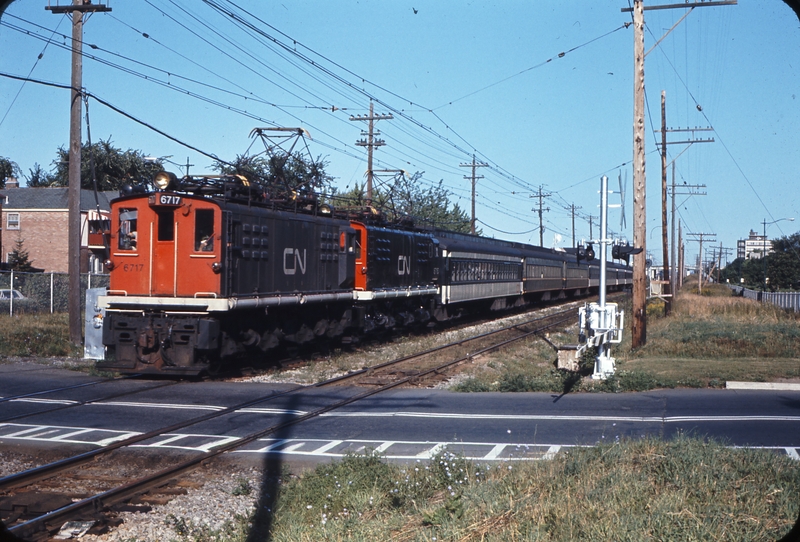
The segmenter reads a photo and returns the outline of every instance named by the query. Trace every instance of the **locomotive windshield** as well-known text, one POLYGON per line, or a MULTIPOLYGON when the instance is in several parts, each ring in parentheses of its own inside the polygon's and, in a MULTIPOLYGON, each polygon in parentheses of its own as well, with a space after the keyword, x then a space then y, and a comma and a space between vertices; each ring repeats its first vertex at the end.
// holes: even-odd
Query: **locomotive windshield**
POLYGON ((195 216, 195 227, 194 250, 197 252, 210 252, 214 250, 214 210, 209 210, 201 209, 196 211, 195 216))
POLYGON ((121 250, 136 250, 137 244, 137 227, 138 209, 128 209, 122 208, 119 214, 119 233, 118 248, 121 250))

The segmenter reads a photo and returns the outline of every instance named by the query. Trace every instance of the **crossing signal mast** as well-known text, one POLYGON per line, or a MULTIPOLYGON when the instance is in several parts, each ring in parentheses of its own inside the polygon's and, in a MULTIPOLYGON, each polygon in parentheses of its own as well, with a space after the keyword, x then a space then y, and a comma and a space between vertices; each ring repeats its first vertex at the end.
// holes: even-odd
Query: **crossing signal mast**
POLYGON ((641 253, 643 248, 634 248, 627 244, 616 243, 608 238, 607 220, 608 200, 608 177, 602 176, 601 183, 600 226, 601 231, 599 240, 593 240, 577 248, 577 260, 592 261, 595 256, 593 244, 599 245, 600 270, 599 287, 599 302, 589 303, 579 309, 579 345, 577 351, 578 356, 589 347, 596 347, 597 351, 592 379, 604 380, 613 375, 615 371, 615 359, 611 356, 610 345, 621 343, 624 324, 624 311, 618 309, 617 303, 606 303, 606 283, 607 247, 612 244, 612 258, 623 259, 628 263, 630 256, 641 253))

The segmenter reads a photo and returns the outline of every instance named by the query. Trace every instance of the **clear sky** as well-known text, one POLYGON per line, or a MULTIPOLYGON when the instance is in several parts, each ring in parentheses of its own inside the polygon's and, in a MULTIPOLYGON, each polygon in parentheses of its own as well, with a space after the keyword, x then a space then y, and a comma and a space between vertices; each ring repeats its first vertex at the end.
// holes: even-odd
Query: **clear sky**
MULTIPOLYGON (((377 113, 395 116, 376 124, 386 145, 375 150, 375 169, 424 171, 423 183, 443 183, 461 207, 469 211, 468 163, 473 153, 490 167, 479 168, 477 216, 483 234, 538 244, 537 191, 544 190, 545 245, 572 245, 572 205, 577 206, 576 238, 589 238, 589 214, 595 216, 593 235, 598 238, 599 178, 606 173, 614 190, 626 183, 626 227, 620 227, 620 209, 610 209, 609 227, 617 234, 632 239, 633 31, 630 14, 621 12, 629 2, 529 0, 452 2, 425 0, 287 0, 272 2, 209 0, 111 1, 112 13, 92 15, 84 26, 84 86, 90 93, 179 140, 225 160, 264 149, 247 136, 255 126, 305 127, 310 154, 324 157, 341 190, 364 181, 366 149, 355 145, 367 123, 350 121, 350 116, 367 114, 371 97, 377 113)), ((678 196, 679 214, 686 232, 711 233, 735 255, 736 240, 763 229, 762 222, 795 217, 766 226, 770 238, 800 230, 800 23, 782 0, 740 0, 739 5, 695 8, 646 58, 647 128, 646 146, 648 249, 660 263, 660 159, 656 145, 661 92, 666 90, 668 127, 712 127, 712 132, 670 133, 669 141, 714 137, 715 142, 668 146, 669 162, 676 158, 676 183, 706 186, 704 196, 678 196)), ((58 147, 69 142, 69 91, 0 77, 0 155, 15 161, 26 175, 36 162, 50 171, 58 147)), ((69 85, 71 20, 45 10, 47 1, 15 0, 0 21, 1 73, 69 85)), ((132 148, 182 164, 189 160, 192 173, 209 173, 212 160, 169 139, 90 99, 91 140, 108 139, 122 149, 132 148)), ((647 10, 645 47, 648 51, 688 10, 647 10)), ((687 262, 695 261, 698 243, 687 242, 687 262)))

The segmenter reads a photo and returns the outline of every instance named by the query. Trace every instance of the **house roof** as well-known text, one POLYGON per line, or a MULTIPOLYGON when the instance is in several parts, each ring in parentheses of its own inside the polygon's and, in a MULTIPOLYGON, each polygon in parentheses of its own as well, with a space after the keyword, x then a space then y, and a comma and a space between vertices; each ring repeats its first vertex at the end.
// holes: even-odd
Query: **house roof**
MULTIPOLYGON (((59 210, 68 209, 68 187, 57 187, 55 188, 20 188, 8 189, 0 191, 0 199, 4 210, 48 209, 59 210)), ((81 211, 95 210, 99 201, 100 210, 110 210, 109 201, 119 196, 118 191, 97 192, 97 202, 95 198, 95 191, 81 189, 80 206, 81 211)))

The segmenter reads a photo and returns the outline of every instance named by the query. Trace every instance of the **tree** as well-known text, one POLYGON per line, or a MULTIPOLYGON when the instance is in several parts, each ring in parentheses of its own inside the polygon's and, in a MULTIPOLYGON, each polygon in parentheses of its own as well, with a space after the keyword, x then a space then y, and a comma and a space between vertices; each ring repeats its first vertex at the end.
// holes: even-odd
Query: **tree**
POLYGON ((235 175, 240 175, 246 178, 249 182, 261 184, 269 191, 272 198, 278 199, 283 198, 292 199, 300 197, 313 199, 318 193, 330 191, 333 178, 324 171, 328 164, 320 156, 316 159, 307 158, 299 152, 285 155, 274 155, 269 157, 240 155, 230 164, 218 161, 213 167, 222 174, 235 175))
POLYGON ((34 269, 29 259, 28 253, 24 248, 24 242, 20 235, 15 242, 15 249, 9 254, 8 261, 9 268, 14 271, 29 272, 34 269))
POLYGON ((55 181, 55 177, 53 174, 45 172, 39 164, 35 163, 33 168, 29 170, 29 175, 26 176, 28 187, 51 187, 55 181))
POLYGON ((463 233, 470 233, 470 219, 466 212, 460 208, 458 204, 452 204, 449 198, 451 194, 443 186, 442 180, 437 184, 423 188, 419 181, 425 172, 417 172, 410 176, 401 175, 396 178, 393 184, 386 189, 379 189, 377 193, 377 205, 388 214, 391 219, 398 221, 409 217, 418 224, 424 224, 440 228, 463 233))
POLYGON ((793 290, 800 290, 800 232, 790 235, 772 241, 772 253, 767 255, 767 276, 769 280, 768 287, 772 290, 784 289, 793 290))
POLYGON ((14 162, 7 158, 0 156, 0 188, 4 188, 7 179, 13 177, 19 176, 20 171, 18 165, 14 162))
MULTIPOLYGON (((113 145, 109 136, 106 141, 101 140, 91 145, 84 143, 81 150, 81 188, 93 190, 94 186, 91 168, 93 159, 97 183, 97 189, 101 191, 116 190, 127 184, 147 184, 164 167, 160 160, 149 161, 141 151, 130 149, 123 151, 113 145)), ((54 170, 52 181, 46 186, 69 186, 69 151, 62 146, 57 150, 57 159, 53 162, 54 170)))

